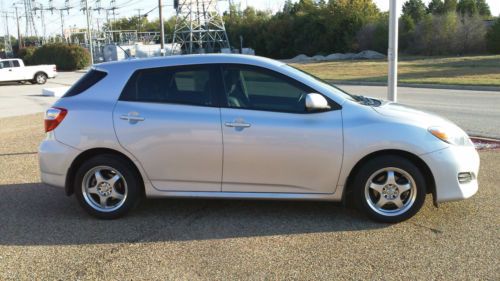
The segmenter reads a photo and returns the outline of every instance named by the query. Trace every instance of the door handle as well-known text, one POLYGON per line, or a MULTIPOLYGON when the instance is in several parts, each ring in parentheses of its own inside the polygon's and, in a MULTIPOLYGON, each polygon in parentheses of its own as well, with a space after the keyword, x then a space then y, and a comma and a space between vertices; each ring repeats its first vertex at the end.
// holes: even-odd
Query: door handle
POLYGON ((120 118, 122 120, 134 122, 144 121, 145 119, 146 118, 134 115, 121 115, 120 118))
POLYGON ((247 123, 237 122, 226 122, 225 125, 226 127, 237 128, 247 128, 251 127, 251 124, 247 123))

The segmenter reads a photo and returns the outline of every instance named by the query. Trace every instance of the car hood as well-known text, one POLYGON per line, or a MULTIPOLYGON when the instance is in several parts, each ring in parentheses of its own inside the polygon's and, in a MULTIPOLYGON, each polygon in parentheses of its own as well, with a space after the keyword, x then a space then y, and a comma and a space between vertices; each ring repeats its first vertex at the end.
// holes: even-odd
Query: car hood
POLYGON ((381 106, 376 107, 372 107, 377 113, 395 120, 405 120, 422 125, 423 127, 436 126, 451 127, 455 129, 459 128, 452 122, 444 118, 437 115, 420 110, 409 106, 391 102, 382 102, 381 106))

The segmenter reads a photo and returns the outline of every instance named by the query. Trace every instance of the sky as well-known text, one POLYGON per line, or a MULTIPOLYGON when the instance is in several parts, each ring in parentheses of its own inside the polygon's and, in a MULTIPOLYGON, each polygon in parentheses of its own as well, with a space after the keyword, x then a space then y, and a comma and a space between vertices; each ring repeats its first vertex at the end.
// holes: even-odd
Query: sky
MULTIPOLYGON (((117 17, 138 15, 137 9, 141 9, 141 14, 149 11, 157 6, 158 0, 116 0, 116 6, 121 7, 117 11, 117 17)), ((85 27, 86 21, 85 15, 80 11, 80 7, 81 0, 67 0, 70 7, 74 7, 69 12, 64 14, 64 24, 65 28, 74 27, 85 27)), ((242 9, 249 5, 253 6, 259 9, 266 9, 276 11, 281 9, 285 0, 234 0, 235 3, 241 3, 242 9)), ((8 28, 11 35, 17 35, 13 5, 17 2, 19 7, 23 7, 22 0, 0 0, 0 11, 10 11, 8 28)), ((61 30, 60 14, 56 11, 52 15, 49 10, 45 12, 46 32, 47 35, 59 34, 61 30)), ((175 14, 173 7, 173 0, 163 0, 165 5, 164 12, 165 17, 167 18, 175 14)), ((487 0, 493 15, 500 15, 500 0, 487 0)), ((97 28, 97 21, 101 24, 106 20, 106 14, 103 10, 100 14, 96 12, 93 13, 94 21, 93 19, 94 28, 97 28)), ((373 0, 383 12, 389 10, 389 0, 373 0)), ((0 14, 2 17, 0 19, 0 34, 3 35, 7 32, 4 15, 0 14)), ((41 35, 42 31, 41 24, 40 13, 38 12, 35 19, 37 26, 37 31, 41 35)), ((65 0, 53 0, 54 7, 62 9, 65 5, 65 0)), ((39 5, 48 6, 49 0, 34 0, 39 5)), ((100 0, 102 7, 105 8, 110 6, 110 0, 100 0)), ((25 20, 21 17, 21 32, 25 34, 25 20)), ((96 7, 99 0, 88 0, 91 7, 96 7)), ((158 11, 155 10, 150 13, 150 18, 158 18, 158 11)), ((219 3, 219 9, 223 10, 227 9, 227 4, 219 3)), ((398 0, 400 8, 399 11, 406 0, 398 0)), ((25 10, 20 8, 20 14, 25 10)), ((431 0, 423 0, 427 3, 431 0)))

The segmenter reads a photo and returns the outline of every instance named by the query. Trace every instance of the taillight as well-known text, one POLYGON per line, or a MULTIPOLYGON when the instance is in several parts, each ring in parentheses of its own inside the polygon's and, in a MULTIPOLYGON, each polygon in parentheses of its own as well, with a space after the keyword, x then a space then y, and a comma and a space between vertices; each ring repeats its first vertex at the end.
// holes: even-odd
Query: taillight
POLYGON ((46 112, 44 120, 45 126, 45 132, 49 132, 55 129, 63 120, 67 114, 67 109, 55 107, 49 108, 46 112))

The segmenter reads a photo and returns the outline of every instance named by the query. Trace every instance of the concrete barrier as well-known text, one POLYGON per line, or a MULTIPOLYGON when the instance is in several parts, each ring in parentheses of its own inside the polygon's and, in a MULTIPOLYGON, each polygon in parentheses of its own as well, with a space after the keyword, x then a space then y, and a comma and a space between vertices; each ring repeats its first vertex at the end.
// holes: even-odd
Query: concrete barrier
POLYGON ((42 95, 44 96, 55 97, 59 98, 63 96, 67 91, 70 87, 59 87, 55 88, 44 88, 42 91, 42 95))

